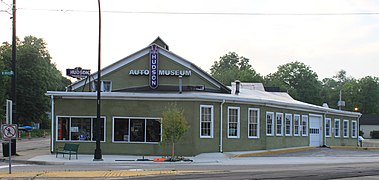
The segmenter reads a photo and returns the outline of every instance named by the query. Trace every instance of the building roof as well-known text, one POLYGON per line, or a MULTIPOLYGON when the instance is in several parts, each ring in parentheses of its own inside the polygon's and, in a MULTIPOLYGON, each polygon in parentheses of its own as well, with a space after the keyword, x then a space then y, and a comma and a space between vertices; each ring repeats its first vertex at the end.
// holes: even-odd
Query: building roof
POLYGON ((360 125, 379 125, 379 114, 364 114, 366 115, 362 115, 360 119, 360 125))
MULTIPOLYGON (((360 113, 338 110, 302 102, 294 99, 286 92, 270 92, 262 91, 261 88, 253 89, 245 84, 240 89, 240 93, 236 94, 234 89, 232 89, 232 94, 204 92, 184 92, 181 94, 173 92, 162 93, 162 92, 153 93, 133 92, 101 92, 102 99, 147 100, 155 101, 158 100, 183 101, 191 101, 196 100, 217 102, 236 103, 260 105, 269 107, 280 108, 291 110, 306 111, 312 113, 322 113, 348 116, 357 118, 361 115, 360 113)), ((96 99, 96 92, 66 92, 48 91, 47 95, 65 98, 86 99, 96 99)))

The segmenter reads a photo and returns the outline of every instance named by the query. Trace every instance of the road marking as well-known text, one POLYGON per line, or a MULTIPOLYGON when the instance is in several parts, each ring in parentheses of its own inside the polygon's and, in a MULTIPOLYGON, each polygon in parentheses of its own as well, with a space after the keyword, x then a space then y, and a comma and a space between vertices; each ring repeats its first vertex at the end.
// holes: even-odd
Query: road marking
MULTIPOLYGON (((30 166, 32 165, 24 164, 21 164, 17 165, 12 165, 12 167, 15 167, 20 166, 18 167, 26 166, 30 166)), ((2 165, 4 166, 0 166, 0 169, 7 168, 9 168, 9 165, 2 165)))

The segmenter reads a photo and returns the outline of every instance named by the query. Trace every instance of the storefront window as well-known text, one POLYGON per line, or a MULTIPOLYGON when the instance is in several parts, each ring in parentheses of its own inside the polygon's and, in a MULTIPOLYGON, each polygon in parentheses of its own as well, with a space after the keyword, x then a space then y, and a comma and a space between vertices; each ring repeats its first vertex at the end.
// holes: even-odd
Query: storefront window
POLYGON ((160 142, 161 140, 161 124, 160 119, 156 119, 134 118, 114 118, 113 127, 114 125, 114 130, 113 135, 114 133, 113 141, 116 142, 160 142))
MULTIPOLYGON (((58 117, 57 128, 58 128, 57 133, 57 140, 81 141, 94 141, 96 140, 95 131, 96 130, 94 124, 95 123, 97 118, 95 117, 58 117)), ((104 129, 105 118, 101 118, 101 141, 104 141, 104 135, 105 127, 104 129)))

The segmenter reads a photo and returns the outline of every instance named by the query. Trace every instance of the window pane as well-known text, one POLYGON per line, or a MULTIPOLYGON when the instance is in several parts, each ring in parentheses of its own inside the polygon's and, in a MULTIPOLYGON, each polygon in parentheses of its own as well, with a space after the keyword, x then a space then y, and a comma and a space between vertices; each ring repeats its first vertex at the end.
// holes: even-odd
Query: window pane
POLYGON ((160 142, 161 136, 161 124, 159 120, 155 120, 150 119, 146 120, 146 142, 160 142))
POLYGON ((71 118, 71 122, 72 124, 70 129, 71 133, 71 140, 77 140, 86 141, 90 141, 91 139, 91 118, 71 118))
POLYGON ((129 119, 123 119, 119 118, 121 119, 115 119, 114 122, 114 141, 129 141, 129 119))
POLYGON ((70 127, 70 118, 66 117, 59 117, 58 120, 58 140, 71 140, 69 139, 70 127))
POLYGON ((212 136, 211 131, 212 133, 212 107, 201 107, 201 120, 200 118, 201 124, 200 130, 201 132, 201 136, 208 136, 208 137, 212 136))
POLYGON ((130 122, 130 141, 133 142, 145 142, 145 119, 131 119, 130 122))

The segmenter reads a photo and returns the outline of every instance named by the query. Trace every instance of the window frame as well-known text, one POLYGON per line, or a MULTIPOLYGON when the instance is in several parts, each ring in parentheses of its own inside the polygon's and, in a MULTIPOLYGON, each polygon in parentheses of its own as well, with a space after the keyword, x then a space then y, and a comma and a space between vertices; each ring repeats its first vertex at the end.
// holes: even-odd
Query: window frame
POLYGON ((199 121, 200 123, 199 128, 200 126, 200 133, 199 131, 200 138, 213 138, 214 136, 214 106, 212 105, 200 105, 200 117, 199 121), (210 124, 210 135, 208 136, 202 135, 202 108, 211 108, 211 121, 209 122, 210 124))
POLYGON ((325 137, 331 137, 332 132, 331 123, 331 118, 325 118, 324 125, 325 131, 325 135, 324 133, 325 137), (329 135, 326 133, 329 132, 329 135), (328 122, 330 123, 327 123, 328 122), (327 126, 328 125, 330 126, 327 126))
POLYGON ((276 128, 275 135, 278 136, 282 136, 284 135, 283 130, 284 130, 283 123, 284 121, 283 120, 284 116, 283 113, 280 113, 276 112, 275 114, 276 128), (280 123, 281 121, 280 128, 280 133, 278 133, 278 128, 279 130, 278 125, 279 127, 278 121, 278 117, 281 116, 281 118, 280 123))
POLYGON ((285 124, 284 130, 285 136, 292 136, 292 132, 293 130, 292 128, 293 124, 292 120, 293 122, 293 115, 290 113, 285 113, 284 118, 284 123, 285 121, 284 126, 285 124), (290 117, 289 122, 290 122, 289 127, 289 133, 287 133, 287 117, 290 117))
POLYGON ((228 119, 227 134, 227 138, 240 138, 240 107, 229 106, 228 109, 228 119), (237 131, 236 136, 231 136, 230 133, 230 110, 237 110, 237 131))
POLYGON ((274 112, 266 112, 266 136, 274 136, 275 132, 275 126, 274 128, 275 124, 275 116, 274 112), (267 119, 268 115, 272 116, 271 117, 271 129, 270 127, 271 132, 272 133, 268 134, 268 124, 269 126, 267 119))
POLYGON ((307 115, 302 115, 301 121, 302 123, 300 124, 302 124, 301 128, 302 132, 301 131, 301 136, 305 136, 304 137, 308 136, 309 132, 308 128, 309 129, 308 125, 309 127, 309 116, 307 115), (304 128, 304 122, 306 123, 304 128), (304 133, 303 129, 304 130, 305 127, 305 133, 304 133))
POLYGON ((301 129, 301 116, 298 114, 294 114, 293 123, 294 123, 294 128, 293 130, 294 136, 300 136, 301 132, 300 127, 301 129), (295 122, 296 117, 298 117, 298 122, 296 125, 296 120, 295 122), (296 133, 296 129, 295 127, 297 127, 297 131, 296 133))
POLYGON ((339 130, 341 130, 340 126, 341 127, 340 123, 340 119, 334 119, 334 137, 339 137, 337 138, 341 137, 341 131, 339 130), (335 126, 338 125, 338 127, 335 126), (338 136, 337 134, 338 132, 338 136))
POLYGON ((357 138, 357 120, 352 120, 351 123, 351 137, 353 138, 357 138), (355 124, 354 126, 352 125, 355 124))
MULTIPOLYGON (((57 115, 56 118, 56 125, 55 130, 56 130, 55 134, 55 138, 54 138, 56 142, 85 142, 83 143, 90 142, 96 142, 96 140, 93 140, 93 134, 96 133, 92 130, 94 130, 94 120, 97 120, 97 116, 67 116, 57 115), (90 127, 91 135, 91 140, 72 140, 72 134, 71 130, 72 126, 72 118, 90 118, 91 120, 91 129, 90 127), (59 118, 69 118, 69 130, 68 135, 69 133, 69 139, 67 140, 59 140, 58 137, 58 130, 59 118)), ((104 137, 103 136, 104 140, 99 142, 106 142, 106 116, 100 116, 100 118, 104 119, 104 123, 103 125, 104 129, 103 133, 104 137)))
POLYGON ((248 117, 247 121, 248 125, 248 138, 252 138, 256 139, 260 138, 260 109, 258 108, 248 108, 248 117), (250 136, 250 125, 253 123, 250 123, 251 111, 255 111, 257 112, 256 121, 257 119, 256 127, 256 131, 257 135, 255 136, 250 136))
POLYGON ((347 119, 343 120, 343 137, 345 138, 349 138, 349 120, 345 120, 347 119))
POLYGON ((162 126, 162 120, 164 119, 157 117, 137 117, 119 116, 113 116, 112 119, 112 143, 119 143, 138 144, 158 144, 162 142, 162 135, 163 131, 162 126), (145 120, 144 134, 144 142, 132 141, 130 141, 131 134, 131 130, 130 126, 131 126, 130 120, 132 119, 136 119, 145 120), (160 122, 160 141, 158 142, 150 142, 146 141, 146 133, 147 129, 146 128, 147 124, 147 120, 159 120, 160 122), (128 119, 128 123, 129 129, 128 135, 129 133, 128 141, 115 141, 115 119, 128 119))

